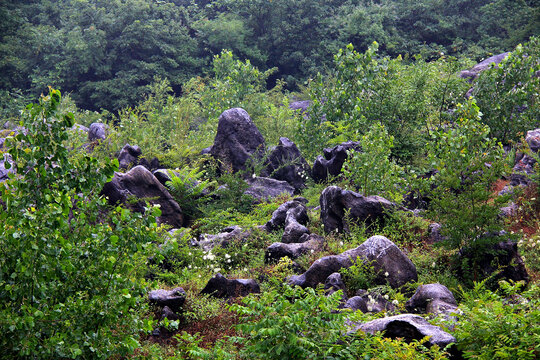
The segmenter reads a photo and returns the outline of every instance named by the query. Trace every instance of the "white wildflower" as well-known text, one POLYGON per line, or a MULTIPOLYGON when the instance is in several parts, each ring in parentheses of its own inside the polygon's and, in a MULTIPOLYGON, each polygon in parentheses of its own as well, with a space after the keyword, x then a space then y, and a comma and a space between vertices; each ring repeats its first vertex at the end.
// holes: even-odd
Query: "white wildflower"
POLYGON ((389 275, 388 271, 387 273, 386 271, 384 275, 386 276, 384 277, 386 277, 390 276, 389 275))
POLYGON ((396 306, 400 305, 399 304, 398 300, 393 300, 392 303, 393 304, 396 306))
POLYGON ((214 270, 214 272, 218 273, 218 272, 222 270, 218 267, 217 266, 214 270))

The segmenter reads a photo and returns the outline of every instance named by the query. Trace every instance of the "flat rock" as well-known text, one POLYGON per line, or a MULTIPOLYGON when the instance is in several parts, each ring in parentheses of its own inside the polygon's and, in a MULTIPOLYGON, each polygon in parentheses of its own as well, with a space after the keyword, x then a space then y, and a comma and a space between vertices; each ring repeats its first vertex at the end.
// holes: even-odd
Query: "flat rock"
POLYGON ((160 289, 151 291, 148 295, 149 301, 152 304, 163 307, 167 306, 174 311, 177 311, 184 304, 186 297, 186 292, 180 287, 170 290, 160 289))
POLYGON ((235 279, 229 280, 219 273, 212 277, 201 292, 201 294, 207 294, 219 298, 232 298, 240 296, 246 296, 251 293, 260 293, 260 288, 257 282, 252 279, 235 279))
POLYGON ((281 195, 293 196, 295 189, 285 181, 281 181, 273 179, 261 177, 252 177, 247 180, 249 187, 244 193, 253 197, 259 202, 265 202, 277 197, 281 195))
POLYGON ((449 309, 454 310, 457 308, 457 303, 451 291, 443 285, 439 284, 426 284, 418 287, 415 293, 405 304, 407 311, 417 313, 423 313, 436 311, 436 313, 442 312, 449 309))
POLYGON ((312 251, 319 251, 322 247, 324 243, 324 237, 314 234, 304 236, 305 242, 299 243, 292 243, 288 244, 279 242, 274 243, 267 248, 265 252, 265 263, 277 263, 282 257, 287 257, 293 260, 297 259, 299 257, 312 251))

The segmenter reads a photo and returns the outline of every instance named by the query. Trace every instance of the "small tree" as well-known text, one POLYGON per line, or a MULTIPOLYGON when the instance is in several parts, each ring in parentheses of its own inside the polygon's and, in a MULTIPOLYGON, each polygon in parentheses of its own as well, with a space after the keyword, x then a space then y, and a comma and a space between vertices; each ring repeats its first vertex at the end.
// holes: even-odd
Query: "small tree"
POLYGON ((0 347, 4 358, 109 358, 128 354, 138 346, 137 336, 145 327, 136 311, 142 306, 141 297, 146 292, 139 272, 141 263, 146 260, 149 241, 156 240, 155 221, 120 207, 107 212, 105 200, 97 195, 118 166, 117 161, 102 164, 82 150, 69 151, 65 144, 68 137, 66 130, 73 125, 73 114, 60 114, 58 107, 61 96, 59 91, 51 89, 49 95, 27 107, 25 131, 6 139, 7 148, 16 166, 16 175, 0 186, 3 209, 0 213, 0 347))

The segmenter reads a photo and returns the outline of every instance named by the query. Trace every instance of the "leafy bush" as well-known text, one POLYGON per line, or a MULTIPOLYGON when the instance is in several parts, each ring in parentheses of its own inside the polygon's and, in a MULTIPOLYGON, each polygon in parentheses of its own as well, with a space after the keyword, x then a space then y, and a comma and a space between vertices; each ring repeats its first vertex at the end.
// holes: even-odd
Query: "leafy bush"
POLYGON ((535 74, 540 70, 540 38, 532 37, 529 42, 524 45, 518 45, 499 66, 483 71, 475 82, 473 94, 483 114, 482 121, 490 127, 492 137, 496 137, 505 144, 511 141, 517 141, 528 130, 534 129, 540 121, 540 95, 538 91, 540 87, 540 77, 535 74))
POLYGON ((457 348, 463 352, 464 359, 537 359, 540 355, 540 290, 537 285, 518 295, 521 285, 512 285, 502 281, 501 285, 504 290, 504 294, 500 295, 485 289, 482 283, 478 283, 472 291, 463 293, 463 300, 459 307, 459 322, 450 324, 455 327, 453 333, 457 340, 457 348))
POLYGON ((67 138, 66 129, 73 125, 73 115, 57 111, 61 98, 59 90, 50 90, 49 95, 42 98, 38 104, 29 105, 24 125, 28 131, 7 139, 7 147, 16 165, 17 174, 1 185, 2 210, 0 214, 0 246, 3 254, 0 261, 0 323, 2 355, 9 358, 107 358, 126 355, 138 347, 138 333, 149 328, 137 312, 145 306, 140 297, 146 292, 140 271, 149 253, 150 242, 156 240, 155 219, 120 208, 107 209, 105 200, 96 196, 117 167, 117 162, 100 163, 83 151, 72 156, 63 144, 67 138))

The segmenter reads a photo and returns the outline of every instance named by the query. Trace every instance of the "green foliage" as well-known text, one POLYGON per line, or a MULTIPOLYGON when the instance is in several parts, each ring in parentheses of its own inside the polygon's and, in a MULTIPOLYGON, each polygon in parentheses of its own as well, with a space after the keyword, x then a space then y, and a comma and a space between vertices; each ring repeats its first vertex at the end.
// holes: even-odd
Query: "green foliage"
POLYGON ((366 196, 373 195, 379 195, 392 201, 399 202, 403 197, 401 194, 402 190, 400 186, 404 184, 403 177, 403 169, 390 159, 391 151, 393 144, 393 136, 389 135, 384 126, 380 123, 374 123, 360 141, 361 153, 350 149, 348 159, 344 162, 343 172, 345 177, 355 190, 366 196))
POLYGON ((513 286, 504 282, 500 284, 505 293, 500 295, 485 289, 482 284, 476 284, 474 291, 463 293, 463 300, 459 307, 461 320, 451 326, 455 327, 453 333, 457 340, 457 346, 463 353, 464 358, 469 359, 537 359, 540 354, 540 294, 538 286, 533 286, 529 290, 519 294, 522 290, 519 284, 513 286))
POLYGON ((499 209, 508 199, 504 196, 494 196, 491 188, 494 182, 502 175, 505 164, 502 146, 493 139, 488 138, 490 128, 481 123, 479 109, 474 100, 459 106, 455 123, 433 133, 434 138, 428 149, 428 163, 439 172, 426 181, 436 190, 431 191, 430 217, 442 224, 442 235, 449 237, 443 243, 453 249, 469 248, 479 255, 488 244, 500 241, 492 235, 502 230, 502 223, 499 218, 499 209))
POLYGON ((534 37, 524 45, 518 45, 499 66, 483 71, 475 82, 473 94, 483 114, 482 121, 491 128, 491 136, 496 137, 502 142, 506 144, 512 141, 518 141, 523 134, 528 130, 534 129, 540 122, 540 96, 538 92, 540 85, 540 77, 535 74, 540 70, 540 38, 534 37))
POLYGON ((145 306, 140 297, 146 293, 140 270, 148 255, 151 241, 156 239, 154 216, 160 211, 152 211, 153 216, 148 218, 119 207, 107 210, 105 200, 96 196, 118 166, 116 162, 101 163, 82 151, 74 157, 63 144, 67 138, 66 129, 73 125, 73 115, 57 111, 61 98, 59 90, 53 90, 38 103, 27 106, 25 126, 28 131, 7 139, 7 147, 16 165, 17 174, 1 185, 3 210, 0 214, 0 248, 3 254, 0 260, 0 330, 3 334, 0 343, 4 356, 12 358, 26 357, 51 358, 106 358, 129 355, 138 345, 138 333, 149 328, 137 311, 145 306))
POLYGON ((357 290, 363 289, 366 290, 376 286, 376 282, 375 282, 377 275, 372 264, 367 262, 362 261, 357 259, 350 267, 346 268, 341 268, 340 272, 343 276, 344 282, 347 288, 354 292, 357 290))
POLYGON ((201 180, 204 173, 195 168, 191 169, 185 166, 184 168, 169 172, 171 180, 166 184, 175 200, 180 206, 184 214, 193 219, 202 215, 202 207, 204 200, 204 190, 208 188, 211 184, 211 180, 201 180))

